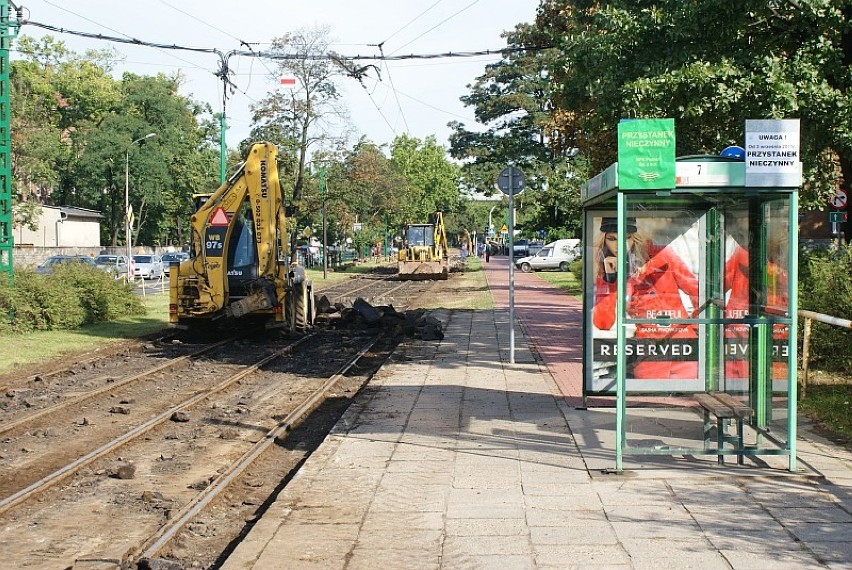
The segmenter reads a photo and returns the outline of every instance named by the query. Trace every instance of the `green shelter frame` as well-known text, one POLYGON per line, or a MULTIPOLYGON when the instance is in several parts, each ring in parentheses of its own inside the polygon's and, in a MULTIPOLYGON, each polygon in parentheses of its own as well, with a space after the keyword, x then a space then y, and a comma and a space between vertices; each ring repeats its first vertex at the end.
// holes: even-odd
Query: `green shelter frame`
POLYGON ((717 456, 719 464, 732 454, 738 458, 775 455, 788 457, 787 470, 796 472, 797 392, 796 362, 798 249, 798 187, 774 184, 747 187, 745 161, 718 156, 689 156, 676 159, 676 187, 651 190, 619 189, 617 162, 584 184, 581 197, 584 214, 584 408, 590 397, 615 395, 616 473, 624 469, 624 455, 717 456), (718 415, 716 446, 712 443, 710 413, 704 408, 701 446, 683 445, 684 438, 673 437, 673 444, 631 445, 628 435, 628 397, 700 413, 704 395, 718 395, 740 408, 738 413, 718 415), (691 303, 686 293, 663 290, 666 282, 674 283, 673 263, 641 258, 637 243, 656 252, 658 259, 691 258, 695 279, 691 303), (607 290, 614 299, 614 320, 607 331, 601 326, 607 290), (663 303, 667 298, 688 308, 668 311, 663 303), (602 275, 605 255, 611 268, 616 263, 616 275, 602 275), (652 228, 659 243, 642 236, 643 228, 652 228), (732 422, 739 428, 736 437, 726 433, 732 422), (617 234, 617 253, 603 244, 614 242, 617 234), (749 429, 749 438, 743 438, 743 423, 749 429), (737 266, 735 254, 746 261, 737 266))

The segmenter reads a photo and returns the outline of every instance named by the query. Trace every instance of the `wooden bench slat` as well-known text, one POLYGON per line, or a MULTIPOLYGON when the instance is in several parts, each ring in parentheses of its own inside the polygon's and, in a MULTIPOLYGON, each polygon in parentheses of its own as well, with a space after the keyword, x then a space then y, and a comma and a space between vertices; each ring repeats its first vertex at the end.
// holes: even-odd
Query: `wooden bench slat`
POLYGON ((712 392, 714 393, 706 393, 696 394, 695 398, 698 404, 720 418, 745 418, 753 416, 753 411, 748 405, 741 402, 728 394, 712 392))
POLYGON ((713 396, 718 400, 732 409, 737 416, 748 417, 754 414, 751 407, 727 393, 713 393, 713 396))

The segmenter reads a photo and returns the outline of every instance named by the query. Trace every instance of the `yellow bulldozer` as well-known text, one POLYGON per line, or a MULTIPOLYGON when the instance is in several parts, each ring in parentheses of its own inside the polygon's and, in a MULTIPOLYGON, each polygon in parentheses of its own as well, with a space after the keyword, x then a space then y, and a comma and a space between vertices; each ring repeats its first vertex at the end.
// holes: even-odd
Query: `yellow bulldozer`
POLYGON ((405 241, 398 255, 398 274, 400 279, 407 280, 442 280, 448 278, 449 265, 447 240, 441 211, 434 213, 431 223, 421 224, 410 224, 405 227, 405 241))

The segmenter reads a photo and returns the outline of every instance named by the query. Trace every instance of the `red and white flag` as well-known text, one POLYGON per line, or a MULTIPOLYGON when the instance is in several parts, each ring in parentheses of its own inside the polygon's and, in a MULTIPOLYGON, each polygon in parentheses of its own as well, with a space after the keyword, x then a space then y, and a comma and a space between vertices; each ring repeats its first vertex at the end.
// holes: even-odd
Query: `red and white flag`
POLYGON ((296 78, 294 77, 284 77, 280 79, 280 82, 283 87, 295 87, 296 85, 296 78))

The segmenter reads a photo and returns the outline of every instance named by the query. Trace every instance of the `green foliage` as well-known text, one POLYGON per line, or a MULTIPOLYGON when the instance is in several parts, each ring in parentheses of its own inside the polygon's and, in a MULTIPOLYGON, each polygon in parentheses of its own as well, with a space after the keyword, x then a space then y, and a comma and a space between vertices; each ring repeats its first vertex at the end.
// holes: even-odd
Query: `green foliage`
MULTIPOLYGON (((851 246, 836 251, 822 250, 810 252, 803 251, 800 255, 799 300, 800 309, 808 310, 845 319, 852 319, 852 250, 851 246)), ((845 371, 852 368, 852 350, 847 348, 852 346, 852 330, 813 321, 810 348, 810 359, 815 366, 827 370, 845 371)))
POLYGON ((132 286, 112 278, 106 271, 74 264, 66 264, 57 267, 54 273, 47 275, 39 275, 30 270, 17 270, 15 276, 15 287, 9 287, 7 283, 0 283, 0 311, 5 317, 0 323, 0 333, 22 333, 40 330, 74 329, 87 324, 112 320, 122 316, 144 314, 144 308, 140 300, 132 292, 132 286))
POLYGON ((115 55, 109 52, 89 52, 80 56, 49 36, 39 41, 23 36, 15 41, 19 56, 12 64, 10 77, 13 183, 16 191, 24 195, 33 194, 48 204, 76 206, 97 210, 103 214, 103 242, 115 245, 124 241, 124 197, 126 181, 137 224, 134 228, 135 241, 154 245, 181 244, 187 241, 181 230, 190 214, 191 194, 208 190, 218 173, 210 151, 211 123, 203 118, 210 108, 179 95, 180 77, 124 75, 120 81, 113 78, 111 72, 115 55), (131 142, 153 132, 158 136, 142 145, 131 142))
POLYGON ((569 270, 575 277, 578 281, 582 281, 583 269, 583 262, 582 258, 578 258, 569 264, 569 270))
POLYGON ((847 444, 852 443, 852 384, 840 384, 838 385, 810 385, 807 390, 807 396, 800 401, 800 408, 812 418, 818 422, 820 426, 826 428, 839 437, 842 443, 847 444))
POLYGON ((577 145, 596 173, 615 161, 615 127, 621 118, 648 117, 674 117, 678 126, 677 151, 680 155, 718 152, 729 144, 741 144, 745 119, 801 118, 801 148, 807 186, 802 194, 802 206, 823 204, 821 197, 839 183, 835 163, 848 164, 852 156, 852 81, 848 0, 752 3, 747 7, 737 2, 661 0, 652 3, 627 0, 576 3, 565 0, 546 0, 539 11, 537 25, 559 53, 548 65, 557 127, 566 137, 581 133, 577 145))
POLYGON ((406 135, 402 135, 395 138, 391 146, 391 162, 396 170, 406 179, 409 190, 404 207, 404 214, 411 216, 409 222, 423 220, 434 211, 450 212, 456 210, 459 204, 459 168, 447 160, 445 149, 437 143, 434 137, 428 137, 423 141, 406 135))
MULTIPOLYGON (((526 191, 516 198, 517 216, 515 227, 527 238, 538 238, 540 230, 545 230, 547 241, 565 237, 575 237, 580 227, 579 204, 579 178, 573 158, 575 136, 555 128, 551 94, 552 84, 545 70, 552 65, 559 65, 553 59, 555 52, 537 49, 510 53, 503 60, 487 66, 485 71, 471 87, 470 95, 462 98, 465 103, 474 107, 477 119, 490 127, 484 132, 467 131, 461 123, 451 124, 455 131, 451 138, 451 156, 467 160, 462 167, 462 188, 491 196, 495 194, 494 183, 500 171, 510 164, 517 166, 525 173, 526 191)), ((506 35, 510 47, 538 46, 548 42, 534 26, 520 25, 506 35)))

